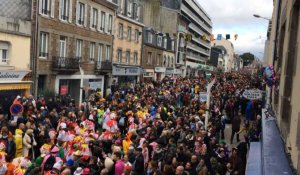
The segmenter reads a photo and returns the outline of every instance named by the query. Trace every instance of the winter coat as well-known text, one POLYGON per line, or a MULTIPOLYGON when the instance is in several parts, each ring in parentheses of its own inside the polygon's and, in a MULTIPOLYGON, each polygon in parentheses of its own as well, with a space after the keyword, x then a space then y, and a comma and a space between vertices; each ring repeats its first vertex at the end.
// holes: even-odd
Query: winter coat
POLYGON ((16 129, 14 139, 14 141, 16 145, 16 152, 15 156, 16 158, 18 157, 22 157, 23 155, 23 138, 22 140, 23 135, 23 131, 19 129, 16 129))
POLYGON ((38 145, 37 144, 34 138, 35 137, 30 137, 26 132, 23 138, 23 145, 24 143, 23 150, 23 155, 24 157, 28 157, 30 149, 32 149, 32 153, 34 153, 33 145, 34 146, 38 145), (31 140, 32 139, 34 140, 31 140))

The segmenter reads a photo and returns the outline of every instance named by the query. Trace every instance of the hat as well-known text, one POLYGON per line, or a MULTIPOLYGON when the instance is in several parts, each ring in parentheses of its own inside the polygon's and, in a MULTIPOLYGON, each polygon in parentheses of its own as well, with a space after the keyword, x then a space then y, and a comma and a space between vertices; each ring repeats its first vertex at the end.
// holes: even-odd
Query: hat
POLYGON ((89 115, 89 119, 88 117, 89 120, 94 120, 94 119, 93 115, 89 115))
POLYGON ((32 114, 31 117, 36 118, 37 118, 36 115, 32 114))
POLYGON ((67 160, 68 161, 64 164, 67 166, 73 166, 74 165, 74 161, 71 159, 67 160))
POLYGON ((79 150, 78 150, 73 154, 76 156, 82 156, 82 152, 79 150))
POLYGON ((20 97, 19 95, 15 98, 20 99, 21 99, 21 95, 20 97))
POLYGON ((43 110, 46 108, 42 106, 41 105, 40 109, 43 110))
POLYGON ((74 175, 81 175, 83 173, 83 169, 81 167, 77 167, 77 168, 74 173, 74 175))
POLYGON ((66 129, 67 126, 66 123, 60 123, 60 127, 63 129, 66 129))
POLYGON ((51 151, 51 153, 55 153, 59 152, 59 148, 56 146, 54 146, 51 151))
POLYGON ((60 171, 62 168, 63 163, 61 159, 60 161, 56 162, 53 166, 53 168, 54 168, 60 171))
POLYGON ((90 169, 88 168, 84 168, 82 174, 83 175, 88 175, 90 173, 90 169))
POLYGON ((129 172, 132 170, 132 166, 129 165, 125 165, 125 170, 129 172))

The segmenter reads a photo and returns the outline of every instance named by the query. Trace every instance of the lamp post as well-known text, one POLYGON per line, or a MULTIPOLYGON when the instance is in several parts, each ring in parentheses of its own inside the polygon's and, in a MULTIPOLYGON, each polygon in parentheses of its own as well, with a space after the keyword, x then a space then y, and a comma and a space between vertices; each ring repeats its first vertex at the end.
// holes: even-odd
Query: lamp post
POLYGON ((253 16, 257 18, 260 18, 270 21, 272 20, 266 17, 263 17, 257 14, 253 14, 253 16))

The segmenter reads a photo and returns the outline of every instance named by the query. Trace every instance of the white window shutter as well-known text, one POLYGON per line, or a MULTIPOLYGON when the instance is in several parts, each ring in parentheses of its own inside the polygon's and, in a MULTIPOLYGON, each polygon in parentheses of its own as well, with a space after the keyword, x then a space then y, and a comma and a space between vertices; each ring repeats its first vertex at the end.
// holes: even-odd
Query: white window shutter
POLYGON ((101 27, 101 12, 102 11, 98 10, 98 25, 97 30, 100 31, 102 30, 100 29, 101 27))
POLYGON ((109 27, 109 13, 106 13, 105 18, 106 18, 105 21, 105 30, 103 30, 107 33, 110 33, 108 32, 109 28, 108 25, 109 27))
POLYGON ((54 10, 55 4, 55 0, 51 0, 51 17, 54 18, 54 10))
POLYGON ((128 0, 127 7, 127 16, 131 17, 132 15, 132 3, 129 1, 128 0))
POLYGON ((62 6, 63 0, 59 0, 59 19, 62 19, 62 9, 63 11, 62 6))
POLYGON ((75 19, 76 23, 77 24, 78 24, 79 14, 79 9, 80 11, 79 4, 78 0, 76 2, 76 10, 75 8, 76 12, 76 21, 75 19))
POLYGON ((94 19, 93 12, 93 8, 94 7, 90 6, 90 21, 89 19, 90 23, 90 28, 92 28, 93 22, 93 17, 94 19))
POLYGON ((69 0, 69 22, 72 23, 72 11, 73 5, 72 0, 69 0))
POLYGON ((124 0, 121 0, 121 7, 120 12, 123 13, 124 11, 124 0))
POLYGON ((136 15, 137 13, 136 17, 136 20, 139 20, 140 18, 140 12, 141 6, 138 6, 137 9, 136 15))
POLYGON ((39 14, 42 14, 42 1, 44 0, 39 0, 39 7, 38 5, 39 10, 39 14))
POLYGON ((112 29, 111 34, 112 35, 114 35, 114 20, 115 18, 113 14, 112 19, 112 26, 111 31, 112 29))
POLYGON ((86 4, 85 3, 85 8, 84 21, 84 25, 86 28, 87 24, 87 17, 88 11, 87 13, 88 9, 88 5, 86 4))

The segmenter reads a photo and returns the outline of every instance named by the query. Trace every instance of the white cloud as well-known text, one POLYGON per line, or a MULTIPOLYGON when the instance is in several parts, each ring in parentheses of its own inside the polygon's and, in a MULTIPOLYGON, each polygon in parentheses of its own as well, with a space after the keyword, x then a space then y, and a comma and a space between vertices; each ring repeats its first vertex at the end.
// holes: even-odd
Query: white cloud
POLYGON ((266 38, 268 23, 266 20, 253 17, 253 14, 258 14, 263 17, 271 18, 272 14, 273 6, 273 0, 212 0, 197 0, 209 15, 211 17, 213 24, 213 32, 215 35, 219 34, 232 34, 232 38, 231 40, 235 48, 235 52, 240 53, 247 52, 249 51, 253 53, 258 57, 262 57, 264 49, 264 42, 266 38), (234 41, 233 37, 234 33, 239 35, 237 41, 234 41))

